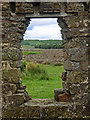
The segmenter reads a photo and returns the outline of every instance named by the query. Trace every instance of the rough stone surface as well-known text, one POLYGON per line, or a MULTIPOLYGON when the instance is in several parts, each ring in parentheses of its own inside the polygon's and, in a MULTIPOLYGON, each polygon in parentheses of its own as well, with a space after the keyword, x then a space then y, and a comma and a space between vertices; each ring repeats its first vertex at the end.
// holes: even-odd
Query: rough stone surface
POLYGON ((89 80, 88 75, 90 71, 89 67, 90 67, 89 61, 90 57, 90 45, 89 47, 90 39, 89 41, 90 33, 90 26, 89 28, 90 22, 90 2, 84 2, 86 3, 81 2, 76 3, 72 2, 68 3, 66 2, 60 3, 51 2, 53 3, 47 2, 35 2, 31 3, 27 2, 2 2, 2 45, 0 42, 0 46, 2 46, 2 92, 2 105, 2 117, 5 118, 34 118, 38 119, 47 118, 53 119, 52 118, 58 119, 56 118, 75 118, 76 120, 76 117, 81 119, 85 117, 87 118, 90 117, 89 111, 90 107, 88 101, 90 101, 89 97, 89 80), (50 18, 54 17, 58 18, 57 23, 58 21, 58 25, 63 29, 61 31, 63 40, 64 52, 64 66, 66 73, 67 71, 67 76, 64 76, 63 81, 63 90, 64 91, 60 90, 61 91, 55 90, 55 100, 59 101, 59 98, 57 97, 60 93, 64 93, 60 97, 61 101, 62 100, 68 101, 63 103, 50 100, 31 100, 31 96, 27 93, 26 88, 26 86, 23 86, 20 77, 20 69, 19 69, 22 63, 22 54, 21 43, 23 40, 23 36, 29 24, 30 18, 39 18, 37 17, 44 18, 50 18), (69 103, 67 97, 66 93, 68 93, 69 97, 69 103))
POLYGON ((59 102, 69 102, 69 94, 68 93, 64 93, 58 96, 59 98, 59 102))
POLYGON ((62 80, 65 81, 67 80, 67 72, 63 72, 62 75, 62 80))
POLYGON ((59 95, 64 93, 63 89, 54 89, 54 97, 56 101, 59 101, 59 96, 58 98, 59 95))

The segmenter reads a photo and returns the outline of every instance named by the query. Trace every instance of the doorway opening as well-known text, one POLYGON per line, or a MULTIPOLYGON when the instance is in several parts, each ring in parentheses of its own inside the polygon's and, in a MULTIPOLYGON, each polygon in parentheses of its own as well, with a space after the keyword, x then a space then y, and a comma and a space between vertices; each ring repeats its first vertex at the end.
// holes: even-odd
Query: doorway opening
POLYGON ((28 26, 23 38, 24 38, 24 41, 22 42, 23 54, 23 64, 21 67, 21 73, 22 83, 27 86, 27 92, 35 99, 54 98, 54 89, 58 88, 62 88, 62 82, 61 75, 62 77, 62 72, 64 72, 63 63, 64 59, 63 58, 63 48, 62 39, 60 31, 61 28, 59 26, 57 22, 57 18, 34 18, 30 20, 30 22, 29 26, 28 26))

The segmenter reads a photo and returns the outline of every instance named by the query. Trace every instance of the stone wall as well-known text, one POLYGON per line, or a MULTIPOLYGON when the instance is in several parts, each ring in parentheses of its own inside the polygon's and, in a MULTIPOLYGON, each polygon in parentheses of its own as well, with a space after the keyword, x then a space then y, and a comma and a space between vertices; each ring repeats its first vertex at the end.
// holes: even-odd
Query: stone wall
POLYGON ((89 50, 89 39, 90 35, 89 30, 89 26, 90 20, 89 22, 90 8, 90 2, 84 3, 28 3, 30 2, 25 3, 15 2, 17 3, 12 2, 10 3, 6 2, 2 2, 2 77, 2 94, 3 104, 2 111, 3 118, 13 118, 17 117, 26 118, 44 118, 42 117, 49 118, 66 118, 71 117, 69 118, 76 117, 88 117, 89 115, 89 101, 88 103, 89 98, 88 96, 89 92, 88 83, 89 85, 88 78, 88 64, 89 56, 88 58, 89 50), (53 103, 53 105, 35 105, 37 104, 32 105, 32 101, 30 96, 25 89, 27 87, 22 85, 22 81, 20 78, 20 67, 22 63, 22 52, 21 43, 23 39, 23 34, 25 33, 26 29, 29 24, 30 18, 34 18, 34 17, 38 18, 39 17, 49 17, 49 18, 53 17, 57 17, 58 19, 58 23, 62 29, 62 31, 61 29, 63 41, 64 49, 64 67, 66 71, 66 76, 63 80, 63 93, 61 91, 61 95, 59 95, 60 99, 60 101, 57 106, 57 102, 53 103), (62 98, 68 94, 68 98, 67 102, 63 103, 64 102, 62 98))

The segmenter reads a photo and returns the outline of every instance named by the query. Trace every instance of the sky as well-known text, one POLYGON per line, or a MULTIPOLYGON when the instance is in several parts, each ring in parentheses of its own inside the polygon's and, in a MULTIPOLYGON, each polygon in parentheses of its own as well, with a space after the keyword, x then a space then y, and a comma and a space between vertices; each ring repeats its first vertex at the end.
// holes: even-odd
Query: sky
POLYGON ((56 40, 62 40, 61 34, 61 30, 60 32, 61 28, 58 26, 57 19, 58 18, 36 18, 38 19, 34 18, 32 19, 31 20, 29 26, 28 26, 26 31, 24 35, 24 40, 28 39, 37 40, 35 39, 42 40, 47 40, 51 39, 56 40))

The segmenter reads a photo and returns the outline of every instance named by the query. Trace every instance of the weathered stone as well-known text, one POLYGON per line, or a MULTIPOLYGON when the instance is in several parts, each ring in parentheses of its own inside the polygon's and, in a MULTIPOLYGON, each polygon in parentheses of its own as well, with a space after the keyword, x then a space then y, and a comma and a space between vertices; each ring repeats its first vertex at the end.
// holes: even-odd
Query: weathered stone
POLYGON ((66 81, 63 81, 62 83, 63 89, 64 89, 68 90, 68 86, 66 81))
POLYGON ((8 47, 9 48, 10 47, 10 43, 3 43, 2 46, 2 48, 8 47))
POLYGON ((64 60, 67 60, 67 52, 65 50, 64 55, 64 60))
MULTIPOLYGON (((12 35, 11 33, 8 34, 8 38, 12 40, 9 42, 13 42, 11 43, 15 42, 19 42, 23 40, 23 38, 22 33, 17 32, 19 33, 16 32, 16 33, 12 31, 12 35)), ((16 29, 16 31, 17 31, 17 30, 16 29)), ((10 32, 10 31, 9 30, 9 32, 10 32)))
POLYGON ((63 89, 54 89, 54 99, 59 102, 59 98, 58 95, 59 95, 63 93, 64 93, 63 89))
POLYGON ((20 3, 16 3, 16 11, 14 12, 19 13, 29 13, 29 14, 33 13, 33 4, 31 3, 22 3, 18 2, 20 3))
POLYGON ((16 61, 17 60, 21 60, 22 58, 22 50, 15 48, 11 47, 13 48, 11 48, 7 49, 9 48, 5 48, 1 51, 3 52, 2 55, 2 59, 5 60, 12 60, 16 61))
POLYGON ((67 59, 64 63, 64 69, 67 70, 80 70, 80 65, 79 64, 81 63, 77 62, 72 62, 68 60, 67 59))
POLYGON ((22 104, 23 110, 24 111, 22 111, 20 116, 26 118, 33 118, 40 117, 41 110, 40 106, 36 106, 30 105, 28 103, 24 105, 24 108, 22 104))
POLYGON ((2 11, 6 11, 9 10, 9 2, 3 2, 2 5, 2 11))
POLYGON ((2 73, 3 81, 5 81, 11 83, 19 83, 19 78, 20 80, 19 76, 20 78, 20 69, 15 68, 13 69, 7 70, 3 70, 2 73))
POLYGON ((69 39, 75 37, 89 37, 90 36, 90 32, 89 34, 88 29, 84 28, 79 28, 81 29, 77 28, 70 28, 67 32, 65 38, 65 39, 68 38, 69 39), (72 31, 72 32, 71 33, 71 31, 72 31))
POLYGON ((72 61, 85 61, 87 57, 86 54, 86 49, 84 48, 71 48, 73 49, 69 49, 68 54, 69 59, 72 61))
POLYGON ((67 111, 68 107, 68 104, 63 104, 65 105, 59 105, 53 106, 55 105, 50 105, 43 107, 42 111, 43 109, 43 117, 47 118, 51 118, 58 119, 59 116, 64 117, 66 117, 68 114, 68 109, 67 111))
POLYGON ((25 99, 26 102, 32 99, 32 98, 28 93, 26 90, 24 91, 25 99))
MULTIPOLYGON (((47 2, 31 2, 33 3, 27 2, 3 2, 1 3, 2 7, 2 10, 0 6, 0 10, 2 11, 2 24, 0 24, 1 27, 2 25, 2 42, 0 42, 0 50, 2 46, 3 51, 2 55, 3 59, 2 66, 3 72, 2 70, 3 76, 0 75, 0 76, 3 80, 3 90, 2 95, 3 99, 3 110, 2 108, 3 114, 3 118, 28 118, 37 119, 42 118, 40 119, 47 118, 53 119, 64 118, 75 118, 75 120, 76 120, 76 117, 83 118, 89 116, 89 114, 87 114, 89 110, 87 107, 87 100, 89 100, 86 95, 89 91, 88 78, 89 72, 89 66, 88 69, 89 63, 89 57, 90 59, 89 51, 90 53, 89 47, 90 27, 89 29, 90 19, 90 12, 89 14, 90 8, 90 2, 77 2, 79 3, 71 2, 65 2, 60 3, 51 2, 53 3, 47 2), (64 92, 66 91, 69 93, 69 105, 66 103, 57 102, 54 100, 34 100, 34 103, 32 102, 31 97, 26 91, 26 87, 22 85, 22 82, 20 78, 20 73, 18 69, 16 68, 20 68, 22 56, 21 43, 23 39, 23 36, 29 24, 30 18, 34 18, 33 17, 37 18, 38 17, 42 18, 43 17, 54 17, 58 18, 58 24, 62 29, 61 31, 63 40, 64 50, 64 55, 65 63, 64 68, 66 69, 67 75, 67 80, 65 76, 64 77, 63 88, 64 89, 57 92, 56 90, 56 94, 62 93, 61 100, 63 101, 68 100, 64 92), (30 102, 25 104, 22 103, 29 101, 30 99, 30 102), (67 99, 63 99, 66 97, 67 99), (19 105, 24 104, 21 106, 19 105)), ((57 94, 55 99, 58 99, 57 94)), ((0 18, 1 20, 1 15, 0 18)), ((0 52, 1 54, 1 49, 0 52)), ((1 61, 1 56, 0 59, 1 61)), ((1 69, 0 72, 1 74, 1 69)), ((1 86, 0 89, 1 91, 1 86)))
POLYGON ((80 65, 82 70, 84 71, 88 71, 88 60, 81 62, 80 65))
POLYGON ((69 94, 68 93, 64 93, 59 95, 58 95, 60 103, 61 102, 69 102, 69 94))
POLYGON ((66 81, 67 76, 67 72, 63 72, 62 75, 62 80, 65 81, 66 81))
POLYGON ((3 94, 8 94, 9 90, 10 92, 11 90, 12 94, 16 92, 16 88, 17 89, 15 84, 11 84, 5 83, 6 84, 2 85, 2 90, 3 94))
POLYGON ((24 95, 23 93, 17 93, 19 94, 15 94, 8 96, 7 96, 6 100, 8 103, 9 104, 15 106, 16 106, 20 105, 24 103, 24 98, 25 100, 24 95))
POLYGON ((26 20, 24 17, 20 16, 19 17, 15 16, 14 17, 10 17, 10 21, 21 22, 25 22, 26 20))
POLYGON ((22 61, 20 60, 18 61, 10 61, 10 66, 13 68, 17 68, 21 67, 22 63, 22 61))
POLYGON ((67 6, 67 12, 75 12, 84 11, 84 5, 81 3, 76 3, 72 2, 74 3, 68 3, 67 6))
POLYGON ((66 20, 68 27, 69 28, 74 28, 83 27, 83 19, 79 18, 79 16, 70 16, 72 17, 68 17, 64 18, 68 20, 66 20), (78 19, 77 20, 77 18, 78 18, 78 19), (73 23, 73 21, 74 21, 74 22, 73 23))
POLYGON ((88 76, 88 72, 84 72, 76 71, 70 71, 72 72, 68 72, 67 75, 67 79, 69 82, 70 83, 75 84, 79 84, 83 82, 88 81, 88 77, 86 76, 88 76))
POLYGON ((80 94, 80 85, 78 84, 74 84, 70 86, 69 91, 70 89, 70 94, 75 94, 73 95, 78 94, 76 95, 80 94))
POLYGON ((17 118, 19 118, 20 117, 22 112, 22 108, 18 106, 12 106, 9 108, 4 110, 6 111, 2 112, 3 119, 4 117, 5 119, 10 118, 10 120, 12 115, 12 119, 16 117, 17 118))
POLYGON ((73 38, 69 40, 69 46, 70 48, 74 48, 79 47, 77 48, 82 47, 80 48, 86 47, 87 39, 86 37, 75 37, 77 38, 73 38))
POLYGON ((54 3, 41 3, 40 6, 40 11, 41 15, 43 12, 44 14, 47 13, 54 13, 52 12, 56 13, 60 13, 60 5, 58 3, 52 4, 54 3))
POLYGON ((5 69, 10 70, 11 69, 10 65, 8 61, 2 61, 2 69, 5 70, 5 69))
POLYGON ((4 11, 3 13, 2 11, 2 16, 5 16, 3 17, 7 16, 6 17, 9 16, 9 13, 4 11))

